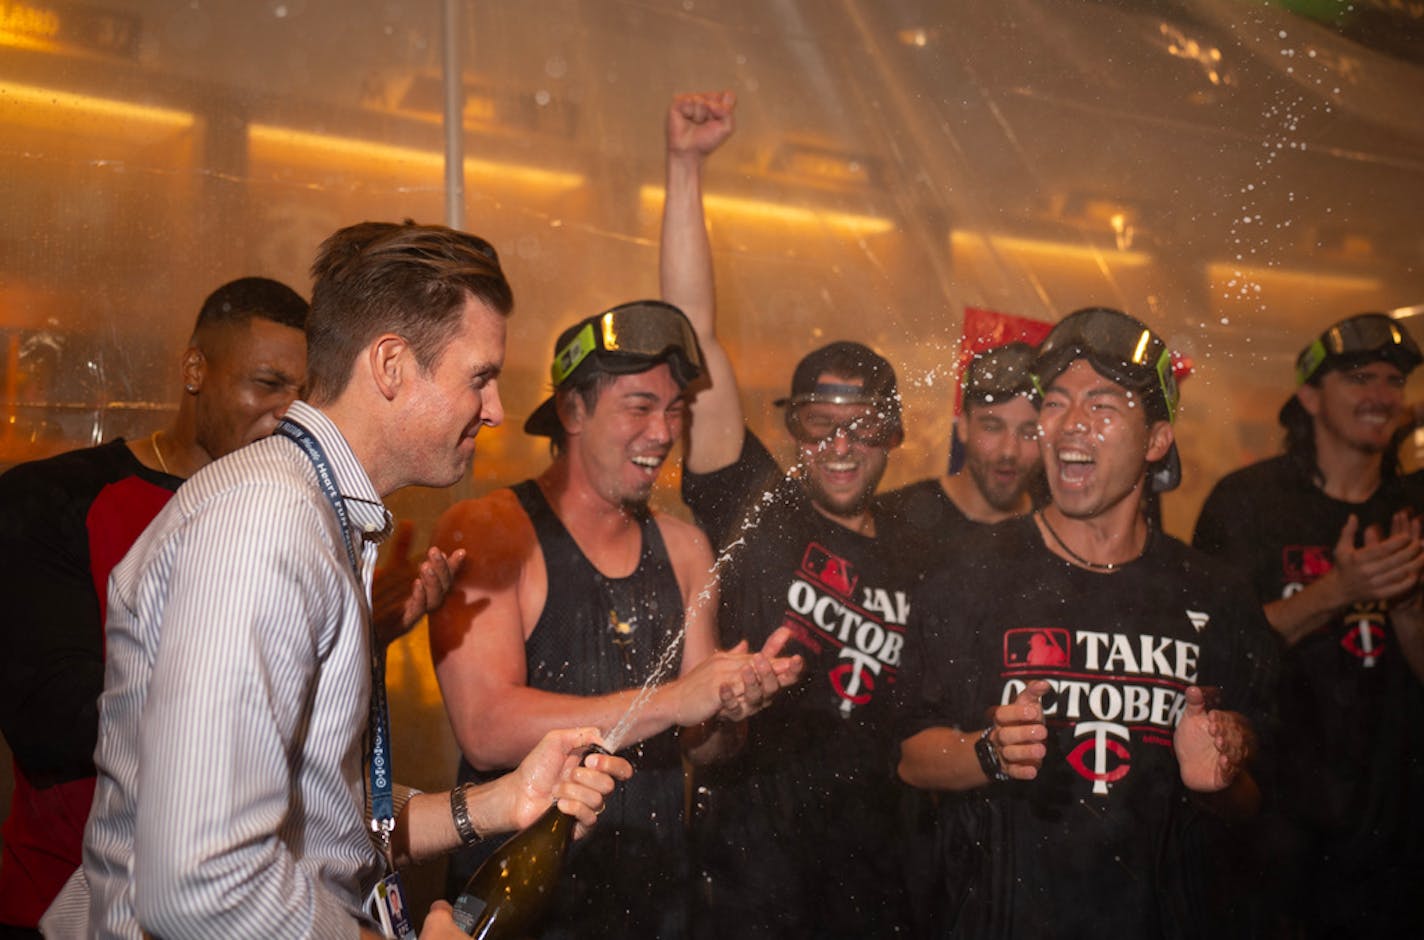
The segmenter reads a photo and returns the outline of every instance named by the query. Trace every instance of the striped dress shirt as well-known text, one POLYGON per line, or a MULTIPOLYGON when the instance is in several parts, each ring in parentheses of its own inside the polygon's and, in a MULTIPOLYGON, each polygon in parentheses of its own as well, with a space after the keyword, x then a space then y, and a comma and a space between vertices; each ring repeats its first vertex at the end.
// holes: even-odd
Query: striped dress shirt
POLYGON ((297 401, 287 415, 311 431, 325 451, 350 513, 362 569, 359 582, 342 544, 342 531, 307 456, 291 441, 277 436, 252 444, 206 467, 184 485, 115 570, 109 586, 108 653, 96 763, 100 776, 85 840, 84 870, 92 892, 89 929, 98 936, 211 938, 350 937, 357 935, 360 902, 382 869, 364 823, 363 749, 370 691, 369 595, 378 542, 390 529, 390 518, 366 474, 335 426, 316 409, 297 401))

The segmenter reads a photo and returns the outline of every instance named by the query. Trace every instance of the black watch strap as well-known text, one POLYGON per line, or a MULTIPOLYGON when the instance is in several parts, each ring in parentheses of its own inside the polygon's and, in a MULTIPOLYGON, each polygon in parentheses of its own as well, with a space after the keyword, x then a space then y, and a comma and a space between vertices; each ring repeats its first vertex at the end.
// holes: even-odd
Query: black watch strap
POLYGON ((977 739, 975 743, 975 752, 982 771, 991 782, 1005 782, 1011 779, 1009 775, 1002 766, 997 749, 990 738, 994 726, 989 726, 977 739))

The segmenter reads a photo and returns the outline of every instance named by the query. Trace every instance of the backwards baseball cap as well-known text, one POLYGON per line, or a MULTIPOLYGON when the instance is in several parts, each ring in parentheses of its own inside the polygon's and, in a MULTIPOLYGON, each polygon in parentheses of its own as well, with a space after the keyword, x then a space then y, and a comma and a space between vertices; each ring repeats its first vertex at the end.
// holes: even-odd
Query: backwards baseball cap
POLYGON ((879 425, 886 433, 872 432, 865 442, 874 445, 887 443, 902 432, 901 405, 894 370, 888 361, 863 344, 846 341, 838 341, 813 351, 801 359, 794 371, 789 396, 775 400, 774 405, 786 408, 785 418, 788 429, 797 439, 803 439, 805 434, 799 424, 799 406, 816 403, 869 405, 876 410, 875 421, 865 426, 879 425), (827 373, 842 378, 864 380, 862 385, 819 381, 827 373))
POLYGON ((1385 361, 1397 367, 1406 376, 1424 360, 1424 356, 1404 325, 1384 313, 1358 313, 1331 326, 1302 350, 1296 361, 1296 382, 1300 385, 1335 368, 1346 368, 1372 361, 1385 361))
MULTIPOLYGON (((1076 359, 1086 359, 1099 373, 1140 398, 1149 423, 1161 420, 1174 421, 1179 398, 1178 384, 1172 368, 1170 351, 1164 341, 1142 322, 1120 311, 1108 308, 1094 307, 1075 311, 1056 324, 1040 345, 1033 369, 1034 383, 1040 393, 1076 359)), ((1153 492, 1164 492, 1175 488, 1181 481, 1180 459, 1174 442, 1165 457, 1156 464, 1149 475, 1153 492)))
POLYGON ((663 301, 643 300, 623 304, 578 322, 562 332, 555 343, 551 375, 554 393, 536 408, 524 424, 525 433, 555 437, 561 426, 557 413, 556 400, 558 390, 567 384, 595 373, 632 374, 646 371, 666 361, 675 381, 683 388, 703 372, 702 354, 693 328, 680 309, 663 301))

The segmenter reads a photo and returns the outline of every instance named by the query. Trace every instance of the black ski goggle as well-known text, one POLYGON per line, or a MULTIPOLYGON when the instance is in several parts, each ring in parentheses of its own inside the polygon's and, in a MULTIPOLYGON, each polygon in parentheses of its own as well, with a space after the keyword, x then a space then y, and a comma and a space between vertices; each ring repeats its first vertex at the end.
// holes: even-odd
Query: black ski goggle
POLYGON ((1087 359, 1098 372, 1127 389, 1151 389, 1160 394, 1167 421, 1174 421, 1180 395, 1176 378, 1172 370, 1170 351, 1164 341, 1138 320, 1122 312, 1106 308, 1088 308, 1073 313, 1058 323, 1040 345, 1034 371, 1034 383, 1041 397, 1046 385, 1078 358, 1087 359))
POLYGON ((1015 395, 1024 395, 1036 403, 1037 393, 1033 380, 1032 369, 1036 353, 1033 347, 1024 342, 1010 342, 976 355, 965 368, 962 386, 963 400, 976 403, 1000 403, 1011 400, 1015 395))
POLYGON ((1296 381, 1303 385, 1332 360, 1341 358, 1366 360, 1373 358, 1390 362, 1407 375, 1424 360, 1418 346, 1402 325, 1384 313, 1364 313, 1344 320, 1330 327, 1300 353, 1296 363, 1296 381))
POLYGON ((690 323, 677 307, 663 302, 647 300, 624 304, 606 311, 588 322, 556 353, 551 369, 552 382, 556 388, 569 378, 589 356, 594 356, 606 371, 635 371, 651 362, 668 359, 680 384, 685 385, 700 375, 703 370, 700 348, 690 323))

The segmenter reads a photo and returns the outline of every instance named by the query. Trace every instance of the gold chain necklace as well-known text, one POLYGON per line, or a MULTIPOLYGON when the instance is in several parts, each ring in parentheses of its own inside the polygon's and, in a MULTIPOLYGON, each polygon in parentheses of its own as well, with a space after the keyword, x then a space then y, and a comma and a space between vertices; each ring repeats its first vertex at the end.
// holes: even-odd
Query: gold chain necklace
POLYGON ((166 463, 159 445, 159 439, 161 429, 155 431, 150 438, 150 444, 153 450, 162 470, 165 474, 172 475, 166 463))

